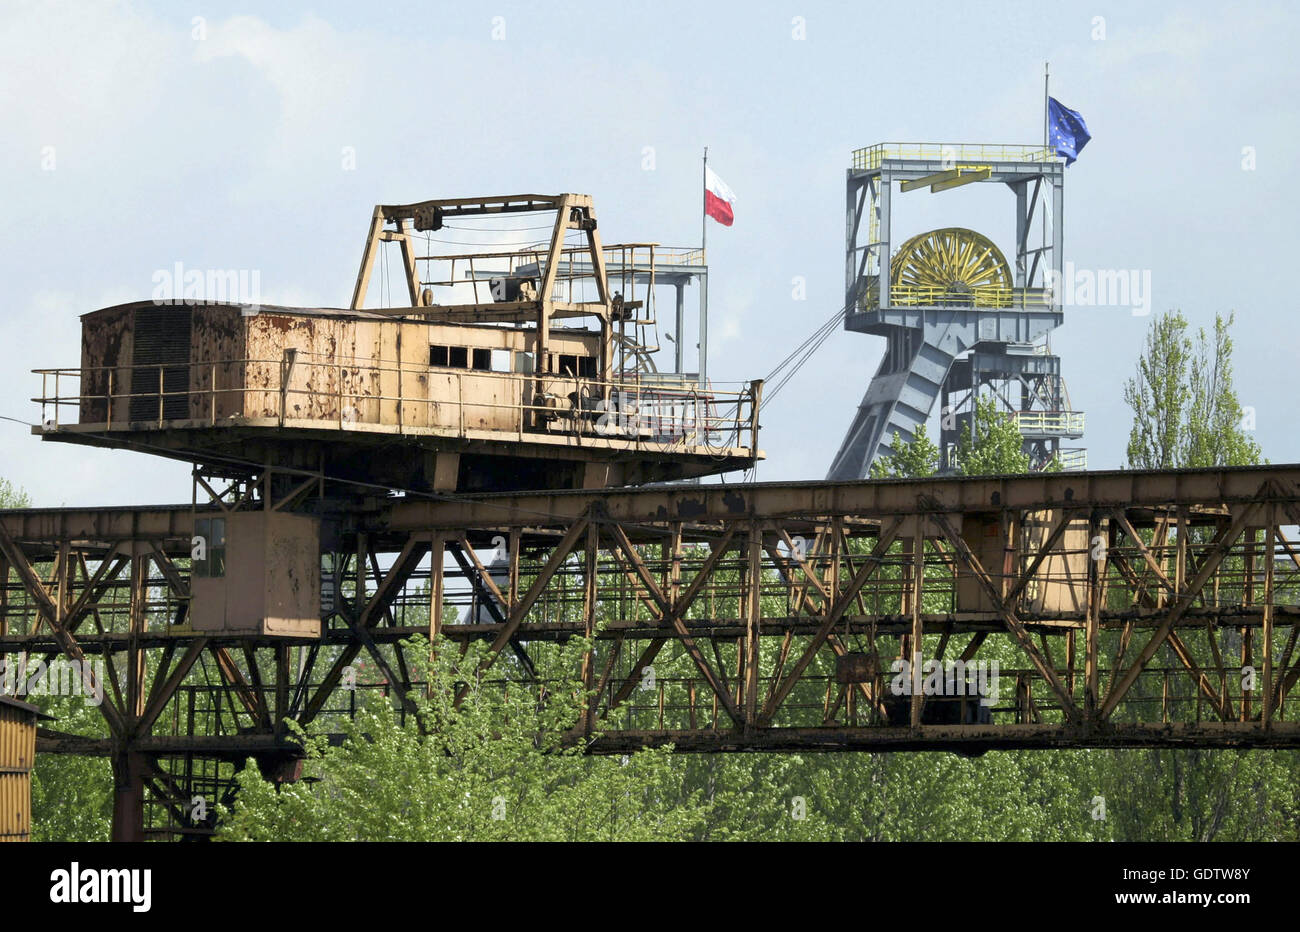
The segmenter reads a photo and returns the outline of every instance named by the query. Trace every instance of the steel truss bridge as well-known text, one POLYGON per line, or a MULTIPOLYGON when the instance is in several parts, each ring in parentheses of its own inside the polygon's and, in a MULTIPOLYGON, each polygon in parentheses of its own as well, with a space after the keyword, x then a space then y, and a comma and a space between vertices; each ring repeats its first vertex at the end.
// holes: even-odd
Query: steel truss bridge
MULTIPOLYGON (((486 677, 545 688, 549 644, 590 637, 579 671, 590 697, 571 734, 597 754, 670 744, 679 752, 948 750, 968 754, 1001 749, 1163 747, 1300 748, 1300 712, 1291 696, 1300 674, 1300 537, 1300 465, 1186 471, 1038 474, 1020 477, 726 485, 353 500, 323 554, 323 636, 312 640, 202 635, 187 627, 195 506, 0 511, 0 655, 8 662, 63 659, 104 670, 103 732, 89 736, 42 728, 40 751, 108 756, 115 779, 114 838, 210 834, 213 823, 193 815, 191 799, 230 799, 233 775, 251 756, 266 774, 292 780, 301 752, 286 734, 286 720, 326 729, 354 710, 361 689, 382 689, 404 707, 416 683, 404 641, 415 635, 491 644, 486 677), (891 670, 895 659, 919 655, 926 661, 1001 662, 996 696, 982 715, 967 697, 898 693, 891 670)), ((294 496, 257 498, 270 485, 255 478, 196 512, 283 505, 294 496)))

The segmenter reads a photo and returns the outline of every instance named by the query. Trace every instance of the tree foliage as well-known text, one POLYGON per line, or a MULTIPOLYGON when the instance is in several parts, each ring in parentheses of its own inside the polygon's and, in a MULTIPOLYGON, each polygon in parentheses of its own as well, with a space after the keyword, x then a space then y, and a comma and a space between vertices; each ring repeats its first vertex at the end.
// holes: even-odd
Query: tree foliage
POLYGON ((878 457, 872 464, 870 474, 872 478, 923 478, 935 475, 940 467, 940 450, 929 437, 923 427, 912 441, 904 441, 898 432, 894 432, 891 444, 892 455, 878 457))
MULTIPOLYGON (((969 424, 963 427, 954 459, 957 472, 962 475, 1002 475, 1028 472, 1030 463, 1028 455, 1024 452, 1022 436, 1014 417, 999 408, 993 399, 981 397, 976 402, 974 435, 969 424)), ((925 478, 937 474, 941 463, 940 451, 923 428, 912 441, 904 441, 896 431, 891 442, 892 455, 879 457, 872 465, 871 474, 872 478, 925 478)))
MULTIPOLYGON (((1113 781, 1112 798, 1122 803, 1113 809, 1122 838, 1203 841, 1219 838, 1246 840, 1295 836, 1296 791, 1289 775, 1298 760, 1294 752, 1159 749, 1110 753, 1114 772, 1122 771, 1127 778, 1113 781)), ((1152 320, 1134 376, 1126 383, 1124 397, 1134 416, 1126 455, 1129 468, 1151 469, 1251 465, 1261 461, 1261 448, 1249 437, 1233 382, 1232 342, 1229 331, 1235 316, 1216 314, 1212 334, 1200 327, 1193 338, 1183 315, 1175 309, 1152 320)), ((1173 667, 1181 663, 1166 643, 1156 658, 1173 667)), ((1197 644, 1192 647, 1197 663, 1213 663, 1208 651, 1197 644)))
POLYGON ((1029 472, 1029 458, 1023 448, 1023 439, 1015 419, 1008 413, 1001 411, 993 399, 981 396, 976 402, 974 433, 968 424, 963 430, 959 442, 956 457, 957 471, 963 475, 1004 475, 1029 472))
POLYGON ((1124 398, 1134 415, 1126 455, 1129 468, 1150 469, 1256 464, 1262 453, 1243 427, 1243 413, 1233 386, 1232 343, 1229 331, 1235 317, 1216 314, 1213 333, 1198 329, 1194 339, 1188 334, 1189 324, 1178 310, 1158 315, 1150 326, 1134 376, 1125 383, 1124 398))
MULTIPOLYGON (((697 834, 704 822, 698 791, 685 789, 671 762, 671 748, 643 750, 623 756, 586 756, 581 745, 565 745, 565 735, 580 714, 583 685, 576 679, 549 690, 544 702, 530 683, 489 683, 476 672, 485 650, 480 644, 461 656, 457 645, 443 641, 431 662, 415 665, 417 677, 427 679, 428 690, 414 698, 419 712, 402 721, 390 699, 378 698, 364 704, 356 717, 322 725, 303 737, 308 754, 303 780, 278 787, 263 779, 251 761, 240 774, 238 803, 220 831, 225 840, 512 840, 516 841, 669 840, 697 834), (342 746, 331 748, 323 733, 338 727, 344 734, 342 746), (461 703, 455 702, 459 686, 469 688, 461 703)), ((586 641, 574 641, 557 651, 561 667, 575 670, 586 641)), ((428 656, 428 642, 419 639, 409 644, 411 657, 428 656)))

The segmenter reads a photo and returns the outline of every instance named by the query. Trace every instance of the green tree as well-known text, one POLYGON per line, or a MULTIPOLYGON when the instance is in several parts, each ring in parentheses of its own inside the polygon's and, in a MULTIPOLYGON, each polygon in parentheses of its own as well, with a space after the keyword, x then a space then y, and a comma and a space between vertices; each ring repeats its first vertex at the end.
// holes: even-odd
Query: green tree
POLYGON ((0 478, 0 509, 14 509, 31 507, 30 496, 23 490, 14 486, 11 481, 0 478))
POLYGON ((904 441, 898 432, 894 432, 890 448, 896 452, 889 456, 881 456, 872 463, 870 474, 872 478, 923 478, 935 475, 939 467, 940 452, 923 427, 912 441, 904 441))
MULTIPOLYGON (((962 430, 955 458, 956 471, 962 475, 1001 475, 1029 472, 1029 458, 1023 448, 1023 439, 1014 417, 1000 409, 992 398, 978 398, 976 404, 974 436, 968 424, 962 430)), ((923 428, 912 441, 904 441, 896 431, 891 442, 892 455, 879 457, 872 465, 871 478, 925 478, 937 474, 940 464, 940 452, 923 428)))
POLYGON ((1254 464, 1260 460, 1261 450, 1242 427, 1242 411, 1233 385, 1232 342, 1228 331, 1235 317, 1216 314, 1213 335, 1200 328, 1194 340, 1188 333, 1188 324, 1178 310, 1158 315, 1150 326, 1135 375, 1124 384, 1124 399, 1134 414, 1126 455, 1130 469, 1163 469, 1183 467, 1254 464))
MULTIPOLYGON (((1111 766, 1098 772, 1099 791, 1108 797, 1117 840, 1242 840, 1295 838, 1296 794, 1292 777, 1297 757, 1294 752, 1158 749, 1109 752, 1111 766)), ((1201 327, 1193 337, 1181 312, 1171 310, 1152 321, 1134 377, 1127 381, 1123 394, 1134 415, 1126 457, 1129 467, 1147 469, 1249 465, 1260 462, 1262 452, 1243 427, 1243 414, 1233 383, 1231 327, 1235 316, 1216 314, 1212 334, 1201 327)), ((1161 664, 1177 667, 1181 662, 1166 644, 1161 650, 1161 664)), ((1198 663, 1214 662, 1198 644, 1192 646, 1198 663)))
MULTIPOLYGON (((543 701, 530 683, 497 683, 474 672, 486 651, 478 644, 462 657, 456 645, 443 643, 431 664, 412 664, 429 679, 427 693, 415 699, 420 712, 402 724, 389 699, 370 702, 354 718, 337 723, 345 736, 341 746, 331 747, 323 734, 333 725, 303 736, 308 753, 303 780, 277 787, 263 779, 251 761, 239 775, 239 801, 233 812, 227 812, 218 837, 228 840, 667 840, 693 837, 705 823, 699 794, 685 790, 670 747, 637 751, 624 756, 589 756, 564 740, 571 723, 579 718, 582 693, 580 681, 552 685, 543 701), (461 704, 454 701, 460 687, 469 689, 461 704)), ((574 670, 585 641, 575 641, 556 650, 557 668, 574 670)), ((428 657, 428 643, 411 642, 411 657, 428 657)))
POLYGON ((982 397, 976 400, 974 436, 969 425, 963 429, 956 456, 957 471, 963 475, 1003 475, 1029 472, 1029 458, 1023 448, 1023 439, 1015 419, 1008 413, 1000 411, 994 399, 982 397))
POLYGON ((1228 331, 1236 317, 1230 313, 1227 318, 1216 314, 1213 335, 1208 337, 1204 329, 1199 330, 1189 369, 1190 398, 1185 419, 1181 466, 1206 467, 1218 465, 1247 465, 1259 462, 1262 453, 1259 445, 1245 435, 1243 412, 1233 385, 1232 341, 1228 331))
MULTIPOLYGON (((111 826, 113 777, 107 757, 37 753, 32 776, 32 838, 37 841, 89 842, 109 840, 111 826)), ((68 696, 54 697, 35 696, 30 698, 55 720, 44 723, 63 733, 108 738, 108 730, 101 711, 81 697, 68 696)))
POLYGON ((1156 315, 1147 333, 1143 352, 1138 361, 1137 374, 1125 383, 1124 399, 1133 411, 1133 421, 1126 453, 1128 465, 1136 469, 1161 469, 1174 467, 1180 452, 1181 420, 1188 395, 1186 377, 1190 353, 1186 321, 1178 310, 1156 315))

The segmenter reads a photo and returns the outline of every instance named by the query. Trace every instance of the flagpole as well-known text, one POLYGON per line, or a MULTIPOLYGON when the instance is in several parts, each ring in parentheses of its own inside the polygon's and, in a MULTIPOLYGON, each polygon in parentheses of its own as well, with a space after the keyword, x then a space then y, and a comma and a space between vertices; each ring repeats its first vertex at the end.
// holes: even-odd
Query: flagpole
MULTIPOLYGON (((706 146, 704 150, 702 172, 702 254, 705 250, 707 245, 707 161, 708 146, 706 146)), ((701 257, 706 260, 706 254, 701 257)))
POLYGON ((1043 129, 1043 143, 1045 149, 1049 144, 1049 135, 1048 131, 1049 119, 1049 67, 1050 63, 1045 62, 1044 71, 1044 106, 1043 129))
POLYGON ((697 345, 698 357, 698 381, 701 389, 705 389, 707 382, 706 374, 707 362, 707 319, 708 297, 707 248, 707 163, 708 146, 704 150, 702 172, 702 230, 701 263, 705 268, 701 284, 701 302, 698 341, 697 345))
MULTIPOLYGON (((1049 144, 1049 94, 1050 62, 1044 62, 1044 95, 1043 134, 1044 160, 1050 151, 1049 144)), ((1048 277, 1047 238, 1047 203, 1046 190, 1039 193, 1042 198, 1042 248, 1040 253, 1043 265, 1045 283, 1048 277)), ((1045 341, 1050 350, 1050 332, 1045 341)), ((1053 264, 1058 257, 1052 256, 1053 264)), ((1053 223, 1057 222, 1054 217, 1053 223)))

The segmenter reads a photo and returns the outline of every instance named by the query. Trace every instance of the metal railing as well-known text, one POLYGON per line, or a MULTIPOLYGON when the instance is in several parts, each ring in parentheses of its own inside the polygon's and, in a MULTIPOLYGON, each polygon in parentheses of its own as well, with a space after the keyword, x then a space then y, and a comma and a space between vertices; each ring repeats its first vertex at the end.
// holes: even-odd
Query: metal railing
POLYGON ((1058 159, 1053 149, 1038 145, 920 143, 887 142, 854 150, 852 154, 852 169, 857 170, 873 170, 879 168, 885 159, 904 159, 960 163, 996 161, 1011 162, 1046 162, 1058 159))
POLYGON ((279 360, 239 359, 184 365, 39 369, 41 421, 46 429, 57 429, 69 423, 94 425, 105 430, 177 427, 213 427, 236 422, 274 421, 277 426, 327 426, 344 431, 374 425, 401 433, 465 436, 486 431, 516 435, 569 434, 613 445, 648 445, 665 452, 757 451, 758 413, 762 382, 740 383, 736 388, 668 386, 636 377, 605 381, 577 376, 419 365, 386 361, 342 361, 300 352, 279 360), (168 388, 177 381, 164 375, 184 370, 184 389, 168 388), (184 399, 186 418, 175 418, 175 399, 184 399), (61 416, 69 406, 78 412, 75 421, 61 416), (143 381, 151 383, 146 391, 131 390, 143 381), (86 383, 104 387, 100 390, 81 391, 86 383), (142 408, 150 412, 147 420, 137 416, 142 408), (422 385, 423 395, 407 392, 422 385))
POLYGON ((1086 470, 1088 465, 1087 449, 1060 449, 1058 453, 1058 459, 1063 470, 1076 471, 1086 470))
POLYGON ((661 265, 680 266, 701 266, 706 264, 706 255, 704 249, 696 247, 669 247, 655 246, 654 257, 656 262, 661 265))
MULTIPOLYGON (((967 290, 957 291, 947 287, 891 284, 889 291, 889 307, 934 306, 994 308, 1040 308, 1049 309, 1054 305, 1051 291, 1043 288, 1018 288, 995 286, 977 286, 967 290)), ((875 309, 880 307, 879 285, 872 285, 864 292, 862 304, 864 309, 875 309)))
POLYGON ((1052 411, 1033 410, 1012 412, 1021 431, 1029 431, 1041 433, 1066 434, 1080 434, 1084 433, 1085 413, 1076 411, 1052 411))
MULTIPOLYGON (((437 289, 435 297, 450 297, 454 303, 472 294, 474 303, 488 306, 504 298, 491 292, 490 281, 498 279, 523 278, 533 280, 533 287, 539 287, 549 256, 549 243, 541 243, 514 250, 416 256, 428 271, 421 279, 421 285, 437 289)), ((657 268, 679 268, 703 266, 705 262, 704 250, 694 247, 664 247, 654 243, 603 244, 602 254, 611 288, 620 274, 636 272, 643 275, 657 268)), ((589 283, 593 288, 590 298, 594 298, 594 270, 589 249, 585 246, 569 246, 561 250, 556 266, 552 300, 574 302, 580 297, 574 286, 589 283)), ((634 296, 628 292, 625 296, 630 301, 634 296)))

